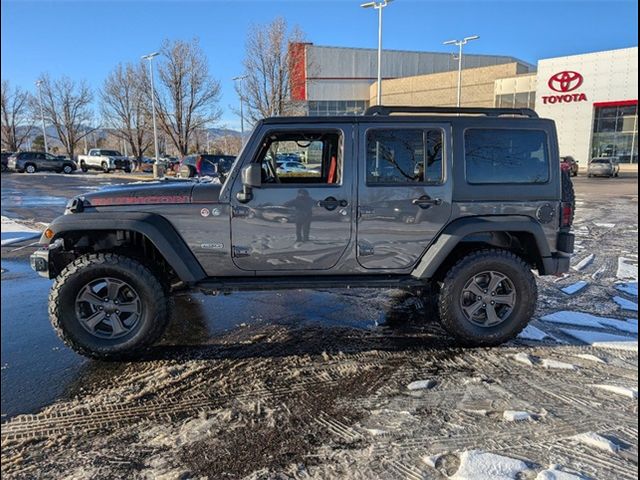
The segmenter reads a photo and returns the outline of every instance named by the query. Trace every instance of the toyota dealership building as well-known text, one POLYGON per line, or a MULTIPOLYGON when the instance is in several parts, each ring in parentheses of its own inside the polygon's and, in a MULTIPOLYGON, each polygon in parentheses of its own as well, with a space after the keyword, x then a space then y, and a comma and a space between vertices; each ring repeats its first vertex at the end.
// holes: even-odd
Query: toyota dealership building
MULTIPOLYGON (((620 162, 637 165, 638 139, 637 103, 638 95, 638 47, 544 59, 533 65, 514 57, 483 55, 467 55, 463 57, 461 106, 534 108, 541 117, 554 119, 557 125, 561 155, 572 155, 585 167, 588 159, 600 156, 617 157, 620 162)), ((298 51, 297 61, 292 67, 292 97, 303 104, 310 115, 335 115, 360 113, 376 101, 376 50, 323 47, 310 44, 293 44, 298 51)), ((418 105, 445 106, 456 105, 457 61, 449 53, 384 51, 382 68, 382 103, 388 105, 418 105)))

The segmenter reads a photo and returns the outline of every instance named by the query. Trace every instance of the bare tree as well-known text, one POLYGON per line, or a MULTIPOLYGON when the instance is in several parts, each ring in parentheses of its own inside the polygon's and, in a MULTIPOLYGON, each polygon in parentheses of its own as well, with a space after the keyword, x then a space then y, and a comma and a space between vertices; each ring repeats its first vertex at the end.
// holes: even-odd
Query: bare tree
POLYGON ((1 86, 1 140, 2 148, 9 151, 17 152, 29 137, 34 126, 34 119, 31 106, 32 104, 31 95, 18 87, 12 89, 8 81, 2 79, 1 86))
MULTIPOLYGON (((159 126, 181 155, 186 155, 192 138, 196 131, 206 128, 217 121, 221 115, 218 105, 220 94, 220 83, 211 77, 206 56, 200 47, 198 39, 189 42, 164 40, 161 50, 162 58, 158 64, 158 74, 159 80, 156 84, 156 109, 159 126)), ((150 90, 149 81, 145 81, 146 91, 150 90)))
POLYGON ((75 149, 79 141, 97 129, 91 126, 92 122, 92 114, 90 107, 93 97, 91 90, 84 81, 77 83, 67 77, 63 77, 53 82, 46 74, 40 77, 42 92, 42 100, 45 117, 54 127, 58 137, 70 158, 74 158, 75 149))
POLYGON ((296 88, 298 79, 291 76, 291 67, 304 60, 304 51, 291 46, 303 42, 303 33, 296 27, 290 30, 284 18, 278 17, 268 24, 264 25, 254 25, 246 41, 244 65, 246 77, 243 82, 237 84, 236 89, 246 105, 249 119, 253 122, 265 117, 297 114, 301 111, 299 104, 291 99, 291 87, 296 88))
POLYGON ((145 82, 144 65, 118 64, 105 80, 100 96, 101 102, 101 111, 105 126, 110 127, 110 133, 129 144, 131 154, 140 160, 144 153, 153 143, 153 138, 150 133, 151 125, 149 98, 145 91, 145 82))

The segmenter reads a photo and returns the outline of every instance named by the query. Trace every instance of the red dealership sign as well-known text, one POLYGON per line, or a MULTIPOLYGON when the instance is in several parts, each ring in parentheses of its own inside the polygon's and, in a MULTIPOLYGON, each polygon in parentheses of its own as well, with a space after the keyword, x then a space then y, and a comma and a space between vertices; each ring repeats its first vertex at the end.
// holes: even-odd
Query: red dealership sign
POLYGON ((548 95, 542 96, 543 104, 569 103, 587 101, 586 93, 569 93, 579 88, 584 83, 584 77, 578 72, 568 70, 559 72, 551 76, 547 83, 548 87, 552 90, 559 93, 558 95, 548 95))

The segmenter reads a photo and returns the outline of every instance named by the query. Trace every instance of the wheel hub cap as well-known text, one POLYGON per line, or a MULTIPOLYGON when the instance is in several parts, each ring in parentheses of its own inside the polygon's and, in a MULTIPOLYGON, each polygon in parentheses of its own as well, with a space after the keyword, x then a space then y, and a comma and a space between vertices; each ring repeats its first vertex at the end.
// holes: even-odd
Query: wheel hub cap
POLYGON ((485 271, 471 277, 464 285, 460 300, 460 306, 466 319, 474 325, 482 327, 493 327, 502 323, 508 319, 516 306, 516 291, 513 283, 507 275, 494 271, 485 271))
POLYGON ((138 324, 143 313, 142 302, 136 290, 128 283, 118 279, 107 277, 109 278, 101 278, 91 281, 81 288, 76 298, 75 307, 77 319, 84 329, 94 336, 101 338, 114 339, 119 338, 131 332, 138 324))

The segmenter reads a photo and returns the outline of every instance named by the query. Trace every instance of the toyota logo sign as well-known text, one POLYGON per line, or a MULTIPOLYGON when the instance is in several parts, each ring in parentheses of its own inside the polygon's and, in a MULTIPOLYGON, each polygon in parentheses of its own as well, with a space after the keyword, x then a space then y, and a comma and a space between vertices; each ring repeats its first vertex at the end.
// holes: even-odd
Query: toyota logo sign
POLYGON ((575 90, 581 86, 583 82, 583 77, 580 73, 573 71, 563 71, 557 73, 550 77, 548 84, 549 88, 557 92, 565 93, 575 90))

